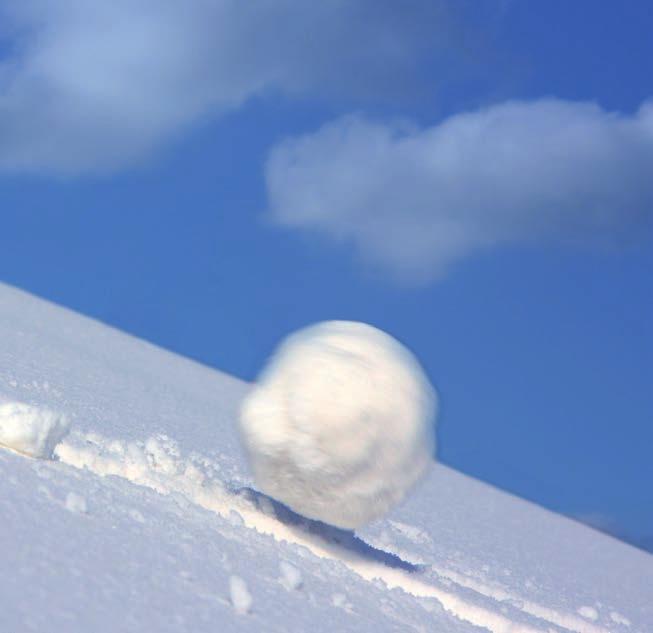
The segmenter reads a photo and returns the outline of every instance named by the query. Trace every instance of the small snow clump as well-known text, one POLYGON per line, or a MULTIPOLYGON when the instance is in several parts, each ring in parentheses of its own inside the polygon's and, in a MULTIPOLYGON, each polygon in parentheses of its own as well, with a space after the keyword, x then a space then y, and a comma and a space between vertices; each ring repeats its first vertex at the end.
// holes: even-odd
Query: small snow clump
POLYGON ((311 326, 292 335, 282 343, 242 405, 239 422, 241 436, 256 483, 260 490, 304 516, 347 529, 354 529, 382 516, 403 499, 432 462, 435 444, 434 431, 437 396, 415 357, 395 339, 372 326, 357 322, 331 321, 311 326))
POLYGON ((87 514, 87 506, 86 499, 82 496, 77 493, 73 492, 69 492, 66 497, 65 505, 66 509, 73 513, 80 514, 87 514))
POLYGON ((253 600, 246 583, 240 576, 231 576, 229 582, 230 600, 235 611, 240 614, 247 614, 251 609, 253 600))
POLYGON ((631 623, 629 619, 615 611, 610 612, 610 617, 615 623, 623 625, 630 628, 631 623))
POLYGON ((301 572, 297 567, 286 561, 281 561, 280 566, 280 575, 279 582, 286 590, 291 591, 300 589, 303 581, 301 572))
POLYGON ((0 402, 0 445, 32 457, 51 459, 55 447, 67 433, 69 428, 69 423, 65 415, 53 411, 44 407, 36 406, 18 402, 0 402))
POLYGON ((587 619, 594 621, 598 619, 598 613, 596 609, 590 606, 581 606, 577 611, 581 616, 587 619))

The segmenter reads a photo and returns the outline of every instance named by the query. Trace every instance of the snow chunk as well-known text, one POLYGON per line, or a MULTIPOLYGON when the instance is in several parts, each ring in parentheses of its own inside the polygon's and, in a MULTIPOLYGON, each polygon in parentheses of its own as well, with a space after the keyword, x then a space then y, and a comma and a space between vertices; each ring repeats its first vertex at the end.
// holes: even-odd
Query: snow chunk
POLYGON ((333 606, 343 609, 349 613, 353 613, 353 605, 347 600, 347 596, 342 593, 333 593, 331 600, 333 606))
POLYGON ((286 590, 291 591, 300 589, 302 585, 302 575, 299 569, 287 561, 281 561, 280 566, 280 577, 279 582, 286 590))
POLYGON ((279 348, 243 404, 240 417, 240 432, 257 486, 267 494, 307 517, 323 521, 342 528, 353 529, 382 516, 403 499, 431 463, 434 450, 434 424, 437 396, 415 357, 395 339, 374 327, 358 322, 334 321, 317 324, 290 336, 279 348))
POLYGON ((596 609, 590 606, 581 606, 577 611, 581 616, 589 620, 596 621, 598 618, 598 613, 596 609))
POLYGON ((235 576, 231 576, 229 579, 229 583, 230 599, 235 611, 240 614, 247 614, 251 609, 253 600, 246 583, 241 577, 235 576))
POLYGON ((578 614, 589 620, 598 620, 599 615, 594 607, 579 607, 578 614))
POLYGON ((35 406, 17 402, 0 402, 0 445, 32 457, 51 459, 55 447, 67 433, 69 428, 69 423, 65 415, 53 411, 44 407, 35 406))
POLYGON ((612 621, 623 626, 630 627, 631 623, 630 620, 619 613, 615 611, 610 612, 610 617, 612 621))
POLYGON ((66 509, 73 513, 82 514, 87 514, 87 506, 86 499, 82 496, 74 492, 69 492, 66 498, 65 505, 66 509))

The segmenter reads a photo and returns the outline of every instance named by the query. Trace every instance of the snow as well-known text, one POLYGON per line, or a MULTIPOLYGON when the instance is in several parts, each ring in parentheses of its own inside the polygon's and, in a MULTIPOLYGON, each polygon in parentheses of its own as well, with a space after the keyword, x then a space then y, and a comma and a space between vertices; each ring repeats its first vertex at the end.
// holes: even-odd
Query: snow
POLYGON ((626 618, 617 612, 613 611, 611 612, 610 613, 610 617, 612 621, 618 624, 620 624, 626 627, 630 627, 630 621, 626 618))
POLYGON ((280 562, 280 583, 286 590, 291 591, 300 589, 302 584, 302 577, 301 572, 297 567, 284 560, 280 562))
POLYGON ((74 492, 69 492, 66 498, 65 503, 65 507, 71 512, 82 514, 87 514, 87 506, 86 499, 82 496, 74 492))
POLYGON ((0 445, 26 455, 39 458, 50 459, 55 447, 68 431, 69 423, 66 416, 46 408, 15 401, 0 401, 0 445))
POLYGON ((347 600, 346 595, 341 593, 335 593, 332 597, 332 603, 335 607, 342 608, 346 610, 351 611, 353 607, 347 600))
POLYGON ((229 580, 229 587, 230 599, 236 613, 243 615, 250 611, 253 603, 253 600, 246 583, 243 579, 238 576, 231 576, 229 580))
POLYGON ((3 597, 0 622, 1 631, 183 632, 236 631, 436 631, 445 633, 510 632, 646 633, 653 630, 653 556, 435 463, 415 492, 385 518, 352 533, 301 517, 255 489, 238 443, 237 416, 249 385, 0 284, 0 399, 62 414, 72 421, 70 433, 54 448, 53 460, 34 460, 9 450, 0 450, 0 593, 3 597))
POLYGON ((579 614, 586 619, 594 621, 598 619, 598 614, 597 610, 593 607, 589 606, 581 606, 578 610, 579 614))
POLYGON ((255 387, 244 401, 240 418, 240 429, 257 487, 302 515, 347 529, 357 528, 384 515, 402 500, 431 465, 434 447, 435 392, 414 356, 396 340, 374 327, 359 322, 332 321, 310 326, 287 338, 272 357, 255 387))

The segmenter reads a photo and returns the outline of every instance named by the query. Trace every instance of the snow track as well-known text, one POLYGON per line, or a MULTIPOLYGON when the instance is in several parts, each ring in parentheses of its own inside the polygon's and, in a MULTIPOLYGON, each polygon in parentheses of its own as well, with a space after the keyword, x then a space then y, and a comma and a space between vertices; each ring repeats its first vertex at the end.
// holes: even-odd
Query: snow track
POLYGON ((247 527, 281 542, 303 546, 318 557, 339 562, 367 581, 382 581, 388 589, 399 589, 418 598, 434 598, 456 618, 496 633, 547 633, 551 631, 573 631, 577 633, 610 633, 607 629, 569 613, 564 613, 522 598, 500 587, 486 584, 458 572, 430 565, 416 566, 386 551, 372 547, 351 533, 300 517, 271 499, 237 483, 230 486, 223 465, 196 454, 183 458, 175 441, 164 435, 154 436, 143 442, 128 442, 104 437, 96 433, 74 432, 56 448, 55 453, 60 462, 104 476, 117 476, 165 494, 178 493, 192 502, 227 519, 237 516, 247 527), (472 602, 464 597, 471 593, 481 598, 472 602), (446 585, 437 579, 445 579, 446 585))

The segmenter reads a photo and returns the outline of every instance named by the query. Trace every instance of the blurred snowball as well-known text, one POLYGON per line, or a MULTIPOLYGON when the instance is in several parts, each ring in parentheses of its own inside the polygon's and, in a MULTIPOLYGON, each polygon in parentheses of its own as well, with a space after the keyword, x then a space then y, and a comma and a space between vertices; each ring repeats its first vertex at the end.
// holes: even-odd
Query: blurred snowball
POLYGON ((414 356, 395 339, 374 327, 358 322, 332 321, 311 326, 288 337, 277 350, 243 404, 240 419, 240 432, 257 486, 264 492, 302 515, 348 529, 353 529, 382 516, 402 499, 424 473, 434 454, 434 430, 437 396, 414 356))

